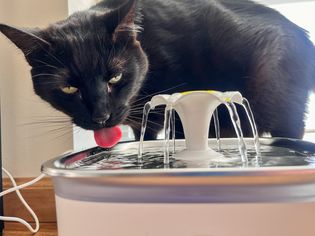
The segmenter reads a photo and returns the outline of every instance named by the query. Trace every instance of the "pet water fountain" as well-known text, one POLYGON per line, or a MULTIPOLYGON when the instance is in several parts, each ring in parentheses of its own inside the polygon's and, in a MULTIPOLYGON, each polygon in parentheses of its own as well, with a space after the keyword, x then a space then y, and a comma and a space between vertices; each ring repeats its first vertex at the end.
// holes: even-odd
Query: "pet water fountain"
POLYGON ((78 153, 68 154, 47 162, 42 167, 42 171, 53 178, 55 190, 59 236, 84 236, 88 235, 133 236, 277 236, 314 235, 313 219, 315 215, 315 144, 292 139, 259 139, 252 112, 246 99, 238 92, 195 91, 168 95, 158 95, 145 105, 141 137, 140 142, 130 142, 120 143, 110 150, 98 147, 78 153), (150 141, 143 141, 149 112, 160 105, 165 105, 164 140, 150 141), (220 138, 219 122, 216 108, 222 104, 227 106, 238 138, 232 139, 220 138), (235 104, 239 105, 245 109, 253 132, 253 138, 243 138, 241 125, 235 104), (175 140, 174 132, 175 122, 175 111, 179 116, 184 127, 185 140, 175 140), (216 139, 207 139, 212 116, 215 124, 216 139))

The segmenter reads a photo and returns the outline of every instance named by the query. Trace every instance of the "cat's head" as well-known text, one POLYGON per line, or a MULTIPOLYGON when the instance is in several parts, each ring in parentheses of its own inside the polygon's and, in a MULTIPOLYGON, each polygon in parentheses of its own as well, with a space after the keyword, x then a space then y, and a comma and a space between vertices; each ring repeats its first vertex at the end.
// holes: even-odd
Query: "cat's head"
POLYGON ((138 92, 147 72, 148 66, 147 58, 137 39, 137 26, 135 22, 136 6, 135 0, 129 0, 117 9, 107 12, 95 10, 89 10, 76 13, 65 20, 52 25, 45 29, 20 29, 0 24, 0 31, 21 49, 31 67, 31 71, 35 93, 54 107, 70 116, 75 124, 83 128, 95 130, 105 127, 111 127, 123 122, 127 116, 133 99, 138 92))

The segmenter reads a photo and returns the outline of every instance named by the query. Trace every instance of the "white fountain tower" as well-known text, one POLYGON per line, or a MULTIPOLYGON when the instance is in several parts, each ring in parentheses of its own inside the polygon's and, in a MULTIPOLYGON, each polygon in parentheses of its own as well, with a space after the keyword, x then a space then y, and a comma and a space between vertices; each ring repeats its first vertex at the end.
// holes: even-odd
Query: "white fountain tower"
MULTIPOLYGON (((209 90, 210 91, 194 91, 181 93, 177 93, 170 95, 157 95, 152 98, 150 102, 151 109, 161 105, 166 105, 166 113, 174 109, 178 114, 181 120, 184 130, 186 146, 186 150, 176 153, 175 158, 179 160, 210 161, 222 157, 222 154, 215 151, 208 146, 208 141, 210 122, 214 112, 220 104, 232 104, 236 103, 242 105, 243 101, 242 95, 238 92, 221 92, 209 90)), ((168 129, 170 120, 170 116, 168 115, 165 122, 165 129, 168 129)), ((166 147, 168 150, 168 142, 166 142, 166 147)), ((166 136, 169 136, 169 132, 166 132, 166 136)), ((165 137, 167 141, 170 137, 165 137)))

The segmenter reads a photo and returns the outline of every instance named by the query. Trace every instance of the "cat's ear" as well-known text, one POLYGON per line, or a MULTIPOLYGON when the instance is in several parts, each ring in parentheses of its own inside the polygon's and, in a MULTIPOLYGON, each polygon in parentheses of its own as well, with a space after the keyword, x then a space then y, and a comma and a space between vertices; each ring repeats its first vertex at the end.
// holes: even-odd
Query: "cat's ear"
POLYGON ((9 39, 19 48, 20 48, 25 55, 26 57, 31 53, 37 50, 38 49, 48 47, 50 46, 50 44, 39 36, 39 30, 35 29, 17 28, 3 24, 0 24, 0 32, 1 32, 9 39))
POLYGON ((127 0, 123 5, 116 9, 106 14, 105 21, 107 31, 115 38, 121 33, 125 33, 126 32, 130 35, 136 36, 137 27, 135 23, 136 13, 136 6, 137 0, 127 0))

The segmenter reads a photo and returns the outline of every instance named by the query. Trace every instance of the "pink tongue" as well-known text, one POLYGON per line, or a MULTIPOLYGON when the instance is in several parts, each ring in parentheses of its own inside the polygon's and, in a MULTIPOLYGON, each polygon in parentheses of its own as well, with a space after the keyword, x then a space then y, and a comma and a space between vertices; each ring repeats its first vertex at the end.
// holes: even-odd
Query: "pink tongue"
POLYGON ((94 137, 97 144, 98 145, 104 148, 110 148, 116 145, 120 140, 122 136, 122 132, 120 127, 118 126, 114 126, 116 127, 108 128, 104 128, 100 130, 94 131, 94 137))

